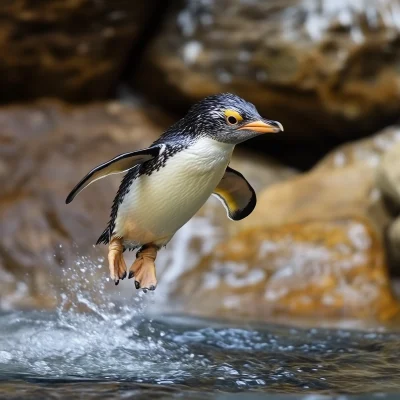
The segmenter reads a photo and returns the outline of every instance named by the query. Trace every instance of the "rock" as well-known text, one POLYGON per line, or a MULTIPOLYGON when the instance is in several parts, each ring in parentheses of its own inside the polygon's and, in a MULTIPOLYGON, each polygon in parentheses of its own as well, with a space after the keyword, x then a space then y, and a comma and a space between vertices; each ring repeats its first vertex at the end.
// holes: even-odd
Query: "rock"
POLYGON ((397 275, 399 275, 400 255, 400 215, 389 225, 387 232, 387 238, 386 242, 388 247, 388 257, 391 262, 393 272, 397 275))
POLYGON ((386 150, 400 141, 400 127, 391 127, 379 133, 374 137, 345 145, 334 151, 309 172, 270 186, 261 193, 255 210, 240 226, 241 232, 234 234, 206 257, 191 271, 177 281, 173 296, 186 310, 208 315, 236 313, 252 318, 261 315, 265 318, 293 315, 312 317, 319 315, 385 319, 396 315, 398 308, 390 289, 385 247, 385 232, 393 218, 376 184, 376 170, 386 150))
POLYGON ((175 301, 184 305, 186 311, 208 316, 242 316, 253 319, 266 319, 288 317, 323 317, 326 321, 330 318, 355 318, 388 320, 399 312, 398 305, 391 295, 390 286, 386 273, 383 252, 380 241, 372 229, 365 222, 352 219, 331 221, 319 221, 285 225, 275 229, 256 228, 250 231, 244 231, 229 241, 221 244, 193 270, 185 275, 175 301))
MULTIPOLYGON (((89 293, 92 304, 104 304, 106 295, 113 295, 116 303, 125 295, 137 293, 132 281, 122 281, 118 287, 107 281, 108 269, 105 260, 106 246, 99 246, 93 249, 93 245, 105 227, 109 217, 111 204, 121 179, 118 175, 97 182, 84 191, 69 205, 64 204, 67 194, 90 169, 120 153, 148 146, 172 121, 155 110, 140 105, 130 106, 115 102, 99 103, 86 106, 70 107, 62 103, 46 101, 29 106, 16 106, 0 108, 0 213, 0 308, 24 307, 29 308, 52 308, 60 304, 60 295, 65 294, 70 305, 78 293, 89 293)), ((201 256, 209 252, 219 239, 226 236, 234 222, 227 219, 225 210, 218 200, 212 198, 191 222, 179 231, 166 250, 161 251, 157 263, 160 284, 157 290, 157 299, 164 299, 176 274, 165 267, 172 264, 177 274, 197 263, 201 256)), ((243 173, 257 190, 292 176, 295 172, 274 162, 239 151, 235 155, 231 165, 243 173)), ((78 301, 78 309, 85 309, 85 304, 78 301)), ((126 258, 134 257, 133 251, 126 258)))
MULTIPOLYGON (((96 253, 92 247, 108 222, 111 203, 121 178, 117 176, 96 182, 78 196, 70 206, 65 204, 66 195, 90 169, 120 153, 148 146, 160 134, 162 127, 168 125, 166 118, 156 112, 138 106, 134 107, 115 102, 101 103, 75 108, 53 102, 43 102, 30 106, 13 106, 0 109, 0 182, 2 189, 0 199, 0 278, 0 307, 53 307, 56 303, 55 295, 60 293, 59 286, 66 283, 67 279, 62 279, 62 275, 69 268, 76 269, 78 254, 86 256, 93 253, 92 257, 85 258, 93 265, 105 264, 97 259, 104 255, 105 248, 98 248, 96 253)), ((104 280, 106 270, 98 270, 104 280)))
POLYGON ((400 109, 400 78, 397 66, 400 61, 400 34, 397 22, 397 2, 343 1, 295 0, 247 1, 232 0, 210 1, 187 0, 184 7, 172 9, 162 29, 148 50, 135 83, 151 96, 174 110, 186 110, 189 104, 213 93, 231 91, 255 103, 261 113, 283 123, 287 135, 320 138, 321 134, 346 139, 373 132, 397 120, 400 109))
POLYGON ((239 145, 234 151, 230 166, 235 169, 241 172, 250 183, 257 193, 276 183, 286 180, 298 174, 296 170, 283 166, 275 160, 243 150, 239 145))
POLYGON ((388 207, 396 217, 387 230, 386 242, 388 246, 388 255, 391 262, 392 269, 396 275, 400 274, 400 198, 400 142, 390 148, 384 155, 377 170, 376 179, 376 183, 387 202, 388 207))
POLYGON ((385 229, 392 218, 391 213, 387 209, 376 183, 377 168, 386 151, 400 141, 400 127, 392 126, 369 138, 341 146, 330 153, 309 172, 284 182, 276 184, 259 195, 259 206, 245 221, 248 228, 260 225, 264 227, 275 227, 288 223, 299 223, 311 220, 328 220, 352 217, 367 218, 376 229, 381 238, 385 229))
POLYGON ((149 19, 151 12, 159 5, 157 0, 139 3, 128 0, 108 1, 86 0, 53 0, 37 1, 15 0, 2 5, 0 12, 0 50, 3 58, 0 67, 0 101, 4 102, 25 100, 31 98, 52 96, 70 100, 88 101, 109 95, 119 77, 131 50, 138 42, 141 33, 149 19))
POLYGON ((382 159, 377 171, 377 179, 376 181, 378 186, 384 195, 400 210, 400 144, 397 144, 387 151, 382 159))

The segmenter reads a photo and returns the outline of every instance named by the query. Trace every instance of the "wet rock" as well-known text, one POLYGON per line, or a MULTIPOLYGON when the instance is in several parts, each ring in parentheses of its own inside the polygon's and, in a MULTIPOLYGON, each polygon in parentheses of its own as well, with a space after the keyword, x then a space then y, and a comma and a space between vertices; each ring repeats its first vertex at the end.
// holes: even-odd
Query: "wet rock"
POLYGON ((391 262, 392 266, 392 270, 395 275, 400 275, 400 269, 399 271, 400 261, 400 215, 389 225, 387 232, 387 240, 386 240, 388 248, 388 257, 391 262))
POLYGON ((0 67, 0 102, 19 101, 29 98, 53 96, 71 100, 91 100, 108 95, 115 85, 132 47, 136 44, 143 29, 146 25, 152 10, 159 4, 158 0, 137 3, 129 0, 107 1, 83 0, 52 0, 38 1, 16 0, 3 3, 0 12, 0 49, 2 56, 0 67))
POLYGON ((400 129, 397 125, 388 128, 369 138, 344 145, 333 151, 322 160, 309 172, 290 181, 280 183, 263 192, 259 197, 259 203, 265 205, 256 208, 255 212, 245 220, 247 227, 261 226, 268 227, 276 227, 286 223, 299 223, 310 220, 332 220, 339 218, 357 217, 368 220, 386 246, 387 258, 392 274, 399 275, 400 255, 396 247, 399 241, 394 234, 398 230, 393 228, 388 233, 388 228, 399 213, 400 204, 396 202, 393 179, 395 179, 397 160, 393 152, 400 142, 400 129))
MULTIPOLYGON (((78 309, 86 310, 85 305, 74 298, 77 293, 92 293, 92 298, 103 304, 105 293, 114 295, 116 301, 121 299, 121 293, 131 296, 136 292, 132 281, 124 281, 117 287, 107 280, 106 246, 92 247, 108 222, 111 204, 121 179, 118 175, 96 182, 83 192, 69 205, 64 204, 67 194, 84 175, 95 166, 121 153, 148 146, 172 122, 164 115, 148 107, 137 105, 125 105, 118 102, 99 103, 80 107, 70 107, 58 102, 40 102, 31 106, 17 106, 0 108, 0 181, 2 189, 0 199, 0 308, 25 307, 30 308, 41 307, 53 308, 60 300, 60 294, 64 293, 68 297, 61 302, 69 307, 75 302, 78 309)), ((217 241, 226 236, 233 222, 227 219, 225 209, 215 197, 209 201, 192 221, 179 231, 166 250, 161 251, 157 263, 160 284, 157 290, 157 298, 162 298, 163 291, 168 292, 170 282, 175 279, 176 273, 165 267, 173 264, 179 274, 210 251, 217 241)), ((233 157, 232 166, 240 170, 258 191, 273 183, 292 176, 295 172, 276 163, 240 151, 233 157)), ((126 257, 134 258, 134 252, 127 252, 126 257)))
MULTIPOLYGON (((75 108, 70 108, 60 103, 43 102, 30 106, 7 107, 0 109, 0 183, 2 190, 0 197, 0 269, 0 307, 51 307, 55 305, 55 293, 60 285, 66 283, 66 279, 62 279, 63 268, 77 268, 76 261, 78 254, 87 255, 94 252, 92 246, 105 227, 109 217, 110 207, 121 177, 116 176, 97 182, 81 193, 70 206, 65 204, 65 198, 74 185, 92 168, 117 154, 147 146, 160 134, 162 127, 168 124, 165 117, 148 109, 110 102, 75 108)), ((98 258, 104 255, 103 249, 98 249, 90 261, 92 265, 103 264, 98 258)))
POLYGON ((399 308, 390 291, 390 286, 386 273, 383 250, 379 239, 372 228, 363 221, 352 219, 345 220, 305 222, 301 224, 288 224, 275 229, 258 228, 248 231, 244 231, 225 243, 221 244, 193 270, 186 274, 176 297, 176 301, 183 304, 186 310, 203 315, 243 316, 254 319, 267 319, 293 316, 298 317, 355 318, 387 320, 398 313, 399 308))
POLYGON ((377 171, 377 184, 380 189, 385 196, 400 210, 400 144, 397 144, 387 151, 382 159, 382 160, 377 171))
POLYGON ((194 304, 194 311, 208 315, 235 312, 252 317, 262 315, 267 318, 279 315, 298 315, 303 316, 328 315, 332 317, 388 318, 397 312, 397 305, 391 293, 386 260, 385 233, 393 218, 376 183, 377 168, 385 152, 400 140, 400 129, 392 126, 373 137, 345 145, 334 151, 309 172, 270 186, 259 195, 256 210, 239 226, 239 231, 214 250, 177 283, 174 295, 189 310, 194 304), (204 282, 195 289, 193 282, 204 282), (230 277, 227 284, 224 273, 230 277), (371 297, 365 295, 369 289, 371 297))
POLYGON ((392 214, 396 217, 387 230, 387 239, 389 258, 391 262, 393 271, 398 275, 400 274, 400 189, 400 144, 396 144, 387 151, 381 161, 377 170, 376 183, 387 202, 387 207, 391 210, 392 214))
POLYGON ((380 190, 376 182, 377 169, 382 158, 388 150, 400 141, 400 128, 395 126, 388 128, 369 138, 357 141, 341 146, 330 153, 309 172, 301 175, 291 180, 274 185, 259 195, 259 203, 263 205, 256 208, 255 212, 245 220, 248 227, 260 225, 266 227, 274 227, 289 223, 297 223, 312 220, 329 220, 348 217, 367 218, 381 236, 392 217, 382 198, 380 190))
POLYGON ((397 66, 400 59, 400 35, 397 22, 398 11, 396 2, 344 1, 294 0, 250 1, 227 0, 207 2, 187 0, 182 8, 172 10, 163 28, 148 51, 136 84, 141 84, 145 91, 171 108, 183 110, 192 102, 216 92, 232 91, 255 103, 261 112, 267 116, 282 122, 288 135, 320 137, 321 133, 343 138, 355 137, 367 132, 371 133, 397 119, 400 109, 399 75, 397 66))

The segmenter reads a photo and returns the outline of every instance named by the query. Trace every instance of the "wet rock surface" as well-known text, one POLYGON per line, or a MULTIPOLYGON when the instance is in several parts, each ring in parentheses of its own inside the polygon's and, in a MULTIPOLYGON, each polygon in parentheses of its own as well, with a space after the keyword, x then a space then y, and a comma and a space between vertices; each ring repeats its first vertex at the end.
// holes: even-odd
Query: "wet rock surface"
MULTIPOLYGON (((79 180, 95 166, 121 153, 145 147, 151 144, 171 122, 165 115, 147 106, 125 105, 119 102, 98 103, 82 107, 71 107, 61 103, 46 101, 30 106, 13 106, 0 109, 0 183, 2 187, 0 204, 0 307, 53 308, 56 304, 56 294, 60 286, 68 285, 69 278, 76 268, 88 267, 87 291, 91 290, 95 279, 104 280, 108 275, 108 268, 104 259, 106 248, 102 246, 92 248, 108 221, 111 205, 122 176, 113 176, 95 183, 85 190, 69 205, 64 204, 66 196, 79 180)), ((216 244, 218 238, 225 237, 232 225, 219 201, 214 198, 207 203, 195 218, 160 255, 159 272, 168 264, 185 270, 186 264, 181 265, 178 260, 187 253, 186 263, 195 260, 216 244)), ((292 176, 295 172, 272 161, 239 152, 233 157, 232 166, 240 170, 259 192, 267 186, 292 176)), ((124 281, 119 286, 128 293, 136 292, 132 281, 124 281)), ((167 289, 169 279, 167 275, 160 286, 167 289)), ((106 287, 118 294, 111 282, 106 287)), ((134 252, 125 256, 134 258, 134 252)))
POLYGON ((51 289, 51 281, 63 285, 61 269, 71 264, 77 253, 88 254, 108 221, 111 203, 118 187, 120 177, 110 177, 91 186, 86 190, 70 205, 64 204, 67 194, 83 176, 95 166, 121 153, 148 146, 159 135, 163 125, 167 125, 165 117, 158 113, 142 107, 129 106, 114 102, 100 103, 84 107, 69 107, 60 103, 44 102, 27 107, 19 106, 0 108, 0 182, 2 189, 0 200, 0 264, 1 270, 0 305, 7 308, 12 306, 33 307, 53 307, 55 299, 51 289))
POLYGON ((296 223, 311 220, 332 220, 336 218, 350 217, 367 218, 382 237, 385 229, 392 218, 391 213, 382 198, 380 187, 377 183, 378 168, 382 159, 388 150, 400 141, 400 129, 396 125, 386 129, 369 138, 364 139, 341 146, 331 152, 316 165, 312 170, 290 180, 273 186, 262 192, 258 198, 258 205, 254 212, 245 220, 248 227, 260 225, 267 227, 274 227, 287 223, 296 223))
POLYGON ((400 210, 400 144, 396 144, 395 146, 391 146, 385 154, 381 161, 377 171, 377 177, 376 182, 385 197, 387 197, 396 208, 400 210))
POLYGON ((345 138, 360 136, 367 131, 371 133, 397 119, 400 110, 398 65, 400 36, 397 23, 397 2, 335 1, 278 0, 259 2, 242 2, 235 0, 207 2, 189 0, 171 10, 161 31, 148 50, 141 73, 135 84, 171 109, 184 110, 192 102, 212 93, 232 91, 255 103, 262 113, 283 123, 287 134, 295 136, 313 136, 318 139, 321 134, 345 138))
POLYGON ((330 222, 311 222, 300 224, 285 225, 275 229, 258 228, 240 233, 216 248, 209 257, 204 258, 196 268, 184 275, 175 294, 177 302, 184 305, 185 311, 202 315, 244 316, 253 319, 270 319, 275 317, 292 316, 335 318, 351 318, 387 320, 397 315, 399 308, 392 295, 386 269, 382 245, 370 226, 360 221, 347 219, 330 222))
POLYGON ((377 169, 385 152, 400 140, 399 128, 391 127, 373 137, 345 145, 329 154, 311 171, 270 186, 259 195, 256 209, 238 228, 231 238, 222 243, 213 250, 179 281, 173 294, 179 304, 184 304, 186 310, 208 315, 232 313, 257 318, 261 316, 266 319, 279 315, 323 315, 333 317, 346 316, 350 317, 386 319, 397 315, 398 307, 392 295, 389 279, 385 244, 390 248, 395 247, 397 237, 387 244, 386 231, 394 218, 382 196, 376 181, 377 169))
POLYGON ((376 183, 381 191, 383 196, 387 203, 387 207, 391 210, 394 219, 388 228, 387 231, 388 255, 392 262, 392 269, 396 274, 400 274, 400 198, 400 145, 396 144, 387 151, 381 161, 377 170, 376 179, 376 183))
POLYGON ((130 51, 136 44, 152 12, 159 2, 157 0, 144 2, 126 0, 108 1, 86 0, 62 0, 40 1, 16 0, 3 2, 0 11, 0 49, 2 56, 0 67, 0 102, 19 101, 39 97, 56 97, 71 100, 91 100, 109 95, 114 88, 128 57, 130 51))

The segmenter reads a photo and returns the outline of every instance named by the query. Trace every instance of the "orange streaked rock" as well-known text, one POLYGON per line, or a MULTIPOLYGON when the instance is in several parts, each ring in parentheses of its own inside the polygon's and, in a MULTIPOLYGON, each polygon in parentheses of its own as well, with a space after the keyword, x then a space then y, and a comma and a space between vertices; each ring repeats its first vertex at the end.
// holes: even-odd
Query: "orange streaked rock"
POLYGON ((174 294, 175 298, 185 305, 185 310, 208 316, 223 315, 245 316, 256 319, 267 319, 284 315, 289 316, 336 318, 340 317, 349 318, 388 320, 398 313, 400 307, 392 295, 384 261, 382 245, 373 228, 365 221, 357 219, 344 219, 335 221, 319 221, 296 224, 287 224, 273 229, 257 228, 240 233, 225 243, 221 243, 215 250, 213 254, 204 258, 197 267, 183 276, 174 294))

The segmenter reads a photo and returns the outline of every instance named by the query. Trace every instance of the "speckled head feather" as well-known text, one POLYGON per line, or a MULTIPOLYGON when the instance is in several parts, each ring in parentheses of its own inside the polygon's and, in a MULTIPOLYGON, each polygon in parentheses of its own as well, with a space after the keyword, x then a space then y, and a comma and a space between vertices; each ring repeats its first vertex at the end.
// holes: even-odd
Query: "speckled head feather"
POLYGON ((242 142, 260 134, 260 132, 245 128, 243 127, 251 122, 260 121, 264 121, 273 126, 278 130, 282 128, 280 124, 273 121, 267 120, 262 118, 253 104, 236 95, 229 93, 223 93, 210 96, 193 105, 188 112, 185 117, 169 128, 160 138, 160 142, 166 142, 172 140, 186 140, 189 135, 192 139, 207 136, 221 142, 236 144, 242 142))

